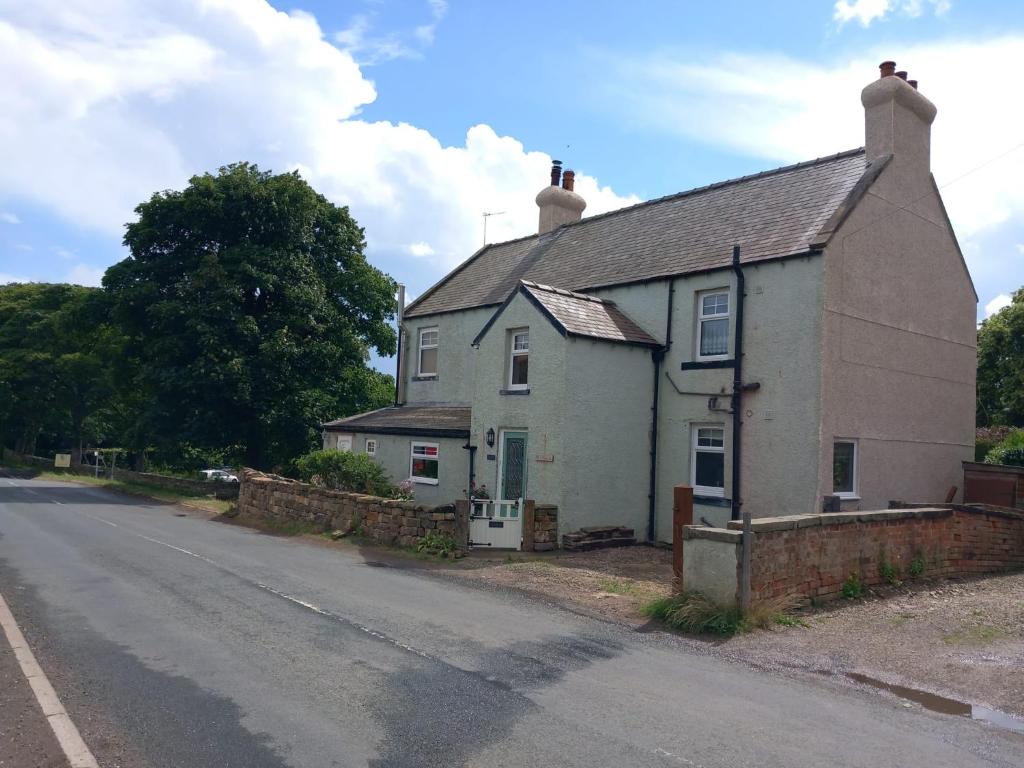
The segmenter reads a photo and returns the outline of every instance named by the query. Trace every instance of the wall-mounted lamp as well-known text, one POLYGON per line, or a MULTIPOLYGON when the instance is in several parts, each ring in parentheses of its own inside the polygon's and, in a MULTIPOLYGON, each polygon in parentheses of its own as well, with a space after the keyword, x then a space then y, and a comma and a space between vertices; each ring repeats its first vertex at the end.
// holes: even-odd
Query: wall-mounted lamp
POLYGON ((486 433, 486 443, 488 447, 494 447, 495 443, 495 432, 493 428, 489 428, 486 433))

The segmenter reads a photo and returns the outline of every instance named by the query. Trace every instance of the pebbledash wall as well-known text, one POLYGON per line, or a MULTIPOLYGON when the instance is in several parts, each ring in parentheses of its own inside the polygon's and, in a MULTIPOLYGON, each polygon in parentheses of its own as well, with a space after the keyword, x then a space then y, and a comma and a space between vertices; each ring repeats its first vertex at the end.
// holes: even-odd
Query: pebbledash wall
MULTIPOLYGON (((753 603, 780 597, 830 599, 840 596, 844 582, 854 573, 864 586, 878 585, 890 577, 909 578, 912 566, 923 567, 922 577, 945 577, 1024 569, 1024 512, 958 505, 940 506, 865 512, 806 515, 756 519, 752 522, 751 575, 751 599, 753 603)), ((687 526, 684 530, 683 588, 703 593, 726 605, 738 602, 742 575, 742 534, 735 522, 727 529, 687 526)))
POLYGON ((363 536, 379 543, 410 546, 431 532, 447 534, 461 545, 468 540, 468 506, 451 504, 435 506, 320 488, 249 469, 244 469, 238 503, 239 516, 244 518, 290 520, 310 523, 328 529, 348 531, 360 530, 363 536))

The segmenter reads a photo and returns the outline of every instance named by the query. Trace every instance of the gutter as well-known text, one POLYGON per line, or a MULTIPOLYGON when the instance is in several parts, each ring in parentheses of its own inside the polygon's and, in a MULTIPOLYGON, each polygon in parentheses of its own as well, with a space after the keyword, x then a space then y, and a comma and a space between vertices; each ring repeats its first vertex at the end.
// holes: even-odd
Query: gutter
POLYGON ((404 333, 405 286, 399 283, 398 288, 397 327, 397 340, 396 363, 395 385, 394 406, 398 407, 403 404, 403 389, 404 379, 402 367, 403 365, 403 346, 402 341, 404 333))
POLYGON ((656 538, 657 508, 656 504, 657 482, 657 454, 659 435, 660 376, 662 363, 671 346, 673 309, 675 288, 675 279, 671 279, 669 285, 666 319, 665 346, 652 350, 652 358, 654 365, 654 375, 653 398, 651 410, 652 414, 649 479, 649 501, 647 535, 648 543, 654 543, 656 538))
POLYGON ((744 311, 745 295, 745 279, 740 260, 740 246, 733 245, 732 268, 736 277, 736 320, 734 340, 734 371, 732 405, 732 495, 731 520, 739 520, 741 516, 741 459, 742 396, 744 389, 742 376, 744 311))

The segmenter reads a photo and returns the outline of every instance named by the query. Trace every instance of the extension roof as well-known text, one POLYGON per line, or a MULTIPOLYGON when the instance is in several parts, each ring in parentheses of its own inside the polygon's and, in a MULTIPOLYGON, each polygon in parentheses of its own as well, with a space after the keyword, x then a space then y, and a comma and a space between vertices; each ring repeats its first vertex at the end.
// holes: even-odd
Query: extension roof
POLYGON ((563 335, 585 337, 604 341, 654 347, 660 346, 659 342, 618 308, 614 302, 587 295, 524 280, 520 282, 518 290, 512 293, 490 319, 472 342, 477 345, 518 292, 524 294, 556 328, 563 335))
POLYGON ((370 433, 421 436, 469 438, 471 407, 434 404, 407 404, 399 407, 390 406, 369 412, 324 423, 322 428, 335 432, 370 433))
POLYGON ((501 304, 523 280, 579 291, 729 267, 732 246, 739 243, 744 264, 818 250, 837 225, 832 216, 852 207, 851 197, 861 193, 866 185, 857 185, 868 169, 863 148, 827 157, 703 187, 583 219, 547 233, 485 246, 406 308, 405 316, 412 317, 501 304))

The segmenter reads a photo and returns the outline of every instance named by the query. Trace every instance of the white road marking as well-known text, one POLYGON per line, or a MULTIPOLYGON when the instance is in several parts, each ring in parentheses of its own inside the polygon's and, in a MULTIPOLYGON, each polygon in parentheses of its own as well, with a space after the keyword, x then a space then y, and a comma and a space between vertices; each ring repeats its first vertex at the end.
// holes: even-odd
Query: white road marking
POLYGON ((115 523, 105 519, 84 513, 81 513, 85 516, 89 518, 103 523, 115 528, 119 526, 115 523))
POLYGON ((72 768, 100 768, 97 762, 61 703, 55 691, 37 662, 22 634, 5 600, 0 594, 0 624, 27 680, 47 720, 72 768))

